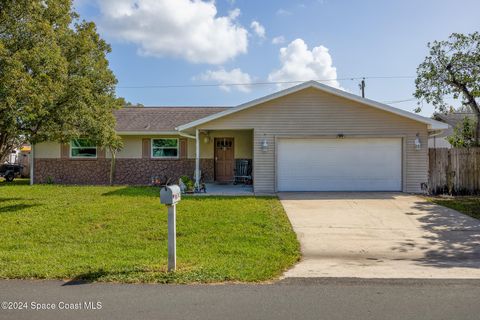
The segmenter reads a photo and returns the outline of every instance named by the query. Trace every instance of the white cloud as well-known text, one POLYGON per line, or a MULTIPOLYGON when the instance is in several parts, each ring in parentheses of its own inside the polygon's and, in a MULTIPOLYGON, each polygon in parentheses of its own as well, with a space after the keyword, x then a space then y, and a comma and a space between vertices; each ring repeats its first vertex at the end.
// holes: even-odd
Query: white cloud
POLYGON ((265 38, 266 34, 265 28, 257 21, 252 21, 251 25, 250 26, 253 30, 256 35, 261 38, 265 38))
POLYGON ((236 20, 240 13, 239 8, 230 11, 228 16, 217 16, 217 9, 214 1, 188 0, 97 0, 102 16, 101 27, 110 35, 118 39, 138 45, 140 54, 160 57, 167 56, 180 57, 194 63, 222 64, 240 54, 247 52, 248 42, 248 31, 243 27, 236 20))
POLYGON ((272 44, 282 44, 286 42, 284 41, 286 41, 284 36, 276 36, 278 37, 274 37, 272 40, 272 44))
POLYGON ((73 7, 77 9, 82 7, 83 6, 87 4, 87 0, 73 0, 73 7))
POLYGON ((243 92, 248 92, 251 90, 249 85, 252 81, 250 74, 242 72, 240 68, 236 68, 228 71, 223 68, 219 68, 218 70, 209 70, 199 76, 198 79, 205 81, 214 81, 220 84, 220 88, 225 91, 229 92, 233 89, 243 92), (224 84, 235 84, 237 85, 228 86, 224 84))
MULTIPOLYGON (((310 50, 302 39, 296 39, 287 46, 280 49, 280 55, 281 67, 268 75, 268 80, 274 82, 300 81, 330 79, 337 79, 337 74, 336 69, 333 65, 333 61, 328 49, 322 45, 315 47, 310 50)), ((337 80, 325 82, 327 85, 338 88, 341 88, 337 80)), ((279 87, 284 87, 290 85, 279 85, 279 87)))
POLYGON ((236 8, 234 9, 230 11, 229 10, 229 15, 228 15, 229 17, 232 21, 239 17, 241 13, 240 9, 238 8, 236 8))
POLYGON ((277 10, 276 13, 277 16, 288 16, 292 14, 293 13, 289 11, 281 8, 277 10))

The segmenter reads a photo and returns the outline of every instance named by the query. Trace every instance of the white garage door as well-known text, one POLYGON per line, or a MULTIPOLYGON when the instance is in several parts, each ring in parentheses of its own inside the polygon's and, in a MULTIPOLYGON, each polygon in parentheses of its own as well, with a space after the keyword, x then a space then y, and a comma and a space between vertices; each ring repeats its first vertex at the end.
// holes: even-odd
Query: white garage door
POLYGON ((278 143, 277 164, 277 185, 278 191, 402 191, 402 144, 400 138, 370 138, 366 139, 354 138, 346 139, 280 139, 278 143))

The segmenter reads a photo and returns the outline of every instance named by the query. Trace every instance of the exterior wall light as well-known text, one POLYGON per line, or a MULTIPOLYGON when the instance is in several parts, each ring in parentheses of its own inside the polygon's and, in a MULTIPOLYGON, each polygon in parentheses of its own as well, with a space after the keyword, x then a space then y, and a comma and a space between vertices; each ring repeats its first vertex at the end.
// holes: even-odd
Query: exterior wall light
POLYGON ((414 143, 415 143, 415 148, 416 150, 420 150, 421 148, 421 143, 419 135, 419 133, 417 133, 416 136, 414 143))
POLYGON ((265 136, 265 135, 264 133, 264 137, 261 143, 261 149, 264 153, 265 152, 268 150, 268 142, 265 136))
POLYGON ((206 144, 210 143, 211 139, 209 133, 207 132, 205 132, 205 136, 203 140, 205 144, 206 144))

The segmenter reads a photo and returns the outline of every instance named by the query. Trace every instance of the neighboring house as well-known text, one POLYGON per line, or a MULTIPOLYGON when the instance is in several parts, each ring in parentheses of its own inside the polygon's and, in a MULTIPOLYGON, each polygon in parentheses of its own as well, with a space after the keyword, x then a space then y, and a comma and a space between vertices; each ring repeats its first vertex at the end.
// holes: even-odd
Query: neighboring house
MULTIPOLYGON (((271 193, 279 191, 390 191, 421 192, 421 184, 427 182, 428 158, 428 136, 447 128, 446 124, 339 90, 313 81, 301 84, 232 108, 181 107, 173 108, 125 108, 116 112, 118 133, 124 140, 124 149, 118 154, 115 184, 149 184, 153 176, 167 176, 175 179, 182 175, 194 176, 195 168, 199 168, 207 181, 229 182, 233 179, 234 159, 251 159, 253 163, 253 185, 255 193, 271 193)), ((67 146, 54 143, 43 143, 35 146, 34 181, 40 183, 52 179, 55 183, 107 184, 110 161, 108 152, 89 145, 84 145, 85 141, 76 141, 67 146)))
POLYGON ((7 158, 6 162, 9 163, 14 163, 22 165, 21 177, 28 178, 30 173, 30 153, 31 149, 30 145, 26 144, 23 144, 22 146, 17 149, 13 150, 12 152, 7 158))
MULTIPOLYGON (((432 117, 438 121, 443 122, 449 125, 449 127, 438 134, 433 136, 429 138, 428 144, 429 148, 452 148, 451 144, 446 139, 454 133, 454 128, 459 124, 463 122, 466 115, 461 113, 450 113, 448 114, 436 114, 432 117)), ((472 115, 472 119, 475 119, 472 115)))

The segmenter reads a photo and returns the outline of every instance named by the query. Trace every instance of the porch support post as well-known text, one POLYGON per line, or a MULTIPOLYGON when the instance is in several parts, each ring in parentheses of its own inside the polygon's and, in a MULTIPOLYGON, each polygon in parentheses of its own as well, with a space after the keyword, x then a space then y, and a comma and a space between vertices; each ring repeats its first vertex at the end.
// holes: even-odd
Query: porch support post
POLYGON ((199 189, 200 185, 200 140, 199 129, 196 129, 195 142, 196 140, 196 149, 195 168, 195 184, 199 189))

